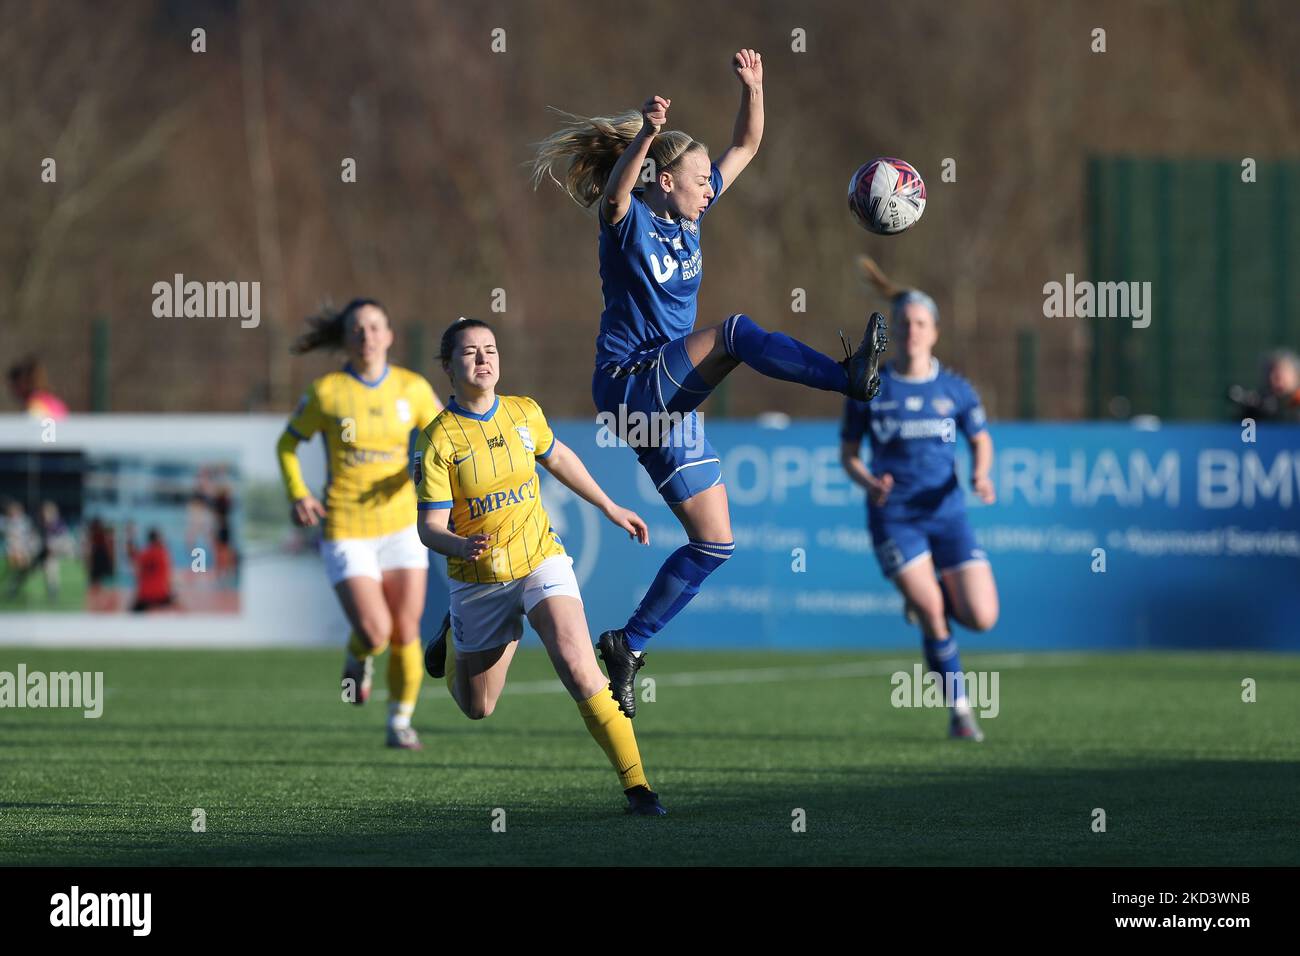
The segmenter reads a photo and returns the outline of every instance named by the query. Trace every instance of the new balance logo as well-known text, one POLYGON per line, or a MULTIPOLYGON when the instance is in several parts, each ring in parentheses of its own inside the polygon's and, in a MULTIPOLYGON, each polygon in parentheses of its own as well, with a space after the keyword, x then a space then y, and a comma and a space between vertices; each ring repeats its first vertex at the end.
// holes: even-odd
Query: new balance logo
POLYGON ((661 257, 651 253, 650 260, 653 273, 657 281, 662 284, 671 278, 681 264, 671 255, 666 254, 661 257))

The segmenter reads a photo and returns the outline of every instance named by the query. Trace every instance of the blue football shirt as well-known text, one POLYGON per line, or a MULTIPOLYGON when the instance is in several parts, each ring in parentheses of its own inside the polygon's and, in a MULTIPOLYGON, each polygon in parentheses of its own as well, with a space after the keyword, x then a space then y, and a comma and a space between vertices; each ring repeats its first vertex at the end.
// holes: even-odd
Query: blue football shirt
MULTIPOLYGON (((634 190, 628 213, 614 226, 600 218, 599 264, 604 304, 596 350, 596 366, 620 359, 649 341, 674 339, 693 331, 696 317, 696 302, 702 276, 702 255, 700 243, 700 220, 669 220, 656 216, 640 195, 640 190, 634 190)), ((707 211, 712 208, 724 185, 717 164, 711 164, 710 176, 713 192, 707 211)))
POLYGON ((846 441, 861 441, 865 434, 869 437, 871 452, 870 470, 874 476, 890 473, 895 484, 884 505, 876 510, 884 517, 901 520, 924 517, 962 506, 963 502, 956 476, 957 433, 970 439, 986 430, 986 415, 976 392, 966 379, 933 361, 930 374, 918 379, 904 378, 896 374, 891 363, 882 369, 880 393, 870 404, 846 399, 840 437, 846 441))

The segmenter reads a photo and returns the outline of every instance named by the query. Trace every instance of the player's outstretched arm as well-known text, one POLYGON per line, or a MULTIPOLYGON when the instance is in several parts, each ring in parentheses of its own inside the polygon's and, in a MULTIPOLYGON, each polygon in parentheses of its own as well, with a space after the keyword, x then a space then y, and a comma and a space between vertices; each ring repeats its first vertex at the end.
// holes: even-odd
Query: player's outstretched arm
POLYGON ((642 105, 643 126, 612 168, 600 201, 600 214, 605 222, 615 226, 627 213, 631 203, 631 195, 654 137, 666 121, 667 111, 671 101, 655 94, 642 105))
POLYGON ((649 543, 648 528, 639 515, 614 503, 590 474, 581 460, 572 450, 556 439, 547 457, 537 459, 553 476, 573 492, 599 509, 609 520, 629 533, 630 537, 645 545, 649 543))
POLYGON ((752 160, 760 145, 764 128, 763 85, 763 66, 760 54, 749 48, 736 53, 733 59, 733 67, 742 86, 740 105, 733 132, 732 143, 716 162, 723 179, 722 192, 727 189, 752 160))

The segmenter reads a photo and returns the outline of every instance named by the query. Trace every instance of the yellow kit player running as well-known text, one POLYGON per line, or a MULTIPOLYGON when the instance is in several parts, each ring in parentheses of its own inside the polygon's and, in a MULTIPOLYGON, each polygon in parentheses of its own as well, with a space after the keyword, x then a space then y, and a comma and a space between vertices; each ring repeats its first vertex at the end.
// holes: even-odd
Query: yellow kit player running
POLYGON ((323 347, 345 349, 350 359, 343 369, 318 378, 303 396, 276 448, 295 523, 304 527, 325 521, 321 552, 327 573, 352 628, 343 673, 344 698, 361 705, 369 699, 374 657, 390 645, 387 746, 417 750, 422 747, 410 722, 423 677, 419 632, 425 597, 428 555, 414 527, 415 494, 407 469, 412 434, 432 420, 442 407, 429 383, 415 372, 386 364, 393 333, 383 306, 371 299, 355 299, 338 312, 329 310, 309 320, 312 327, 292 348, 297 355, 323 347), (319 432, 324 433, 328 476, 323 506, 303 481, 296 446, 319 432))
POLYGON ((443 678, 460 709, 472 720, 489 716, 502 692, 526 616, 540 637, 564 687, 575 700, 588 729, 615 768, 633 814, 661 816, 665 812, 646 780, 631 720, 621 712, 596 661, 572 562, 552 528, 540 497, 537 463, 638 541, 648 545, 648 531, 640 516, 615 504, 592 477, 574 452, 555 438, 538 404, 529 397, 496 395, 499 362, 495 337, 489 326, 475 319, 460 319, 443 333, 440 356, 455 391, 445 410, 420 432, 412 469, 417 488, 420 538, 429 548, 448 557, 450 611, 425 656, 430 675, 443 678))

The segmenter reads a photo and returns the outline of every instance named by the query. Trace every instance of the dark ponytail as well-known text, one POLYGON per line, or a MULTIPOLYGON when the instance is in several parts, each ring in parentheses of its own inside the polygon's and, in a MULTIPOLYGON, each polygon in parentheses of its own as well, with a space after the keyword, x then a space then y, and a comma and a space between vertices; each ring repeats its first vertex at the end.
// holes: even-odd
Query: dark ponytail
POLYGON ((320 348, 336 350, 344 346, 347 320, 364 307, 373 306, 388 314, 380 302, 370 298, 355 298, 349 302, 340 310, 335 310, 328 305, 323 307, 320 312, 308 318, 307 322, 310 328, 296 339, 290 348, 292 354, 301 355, 320 348))

